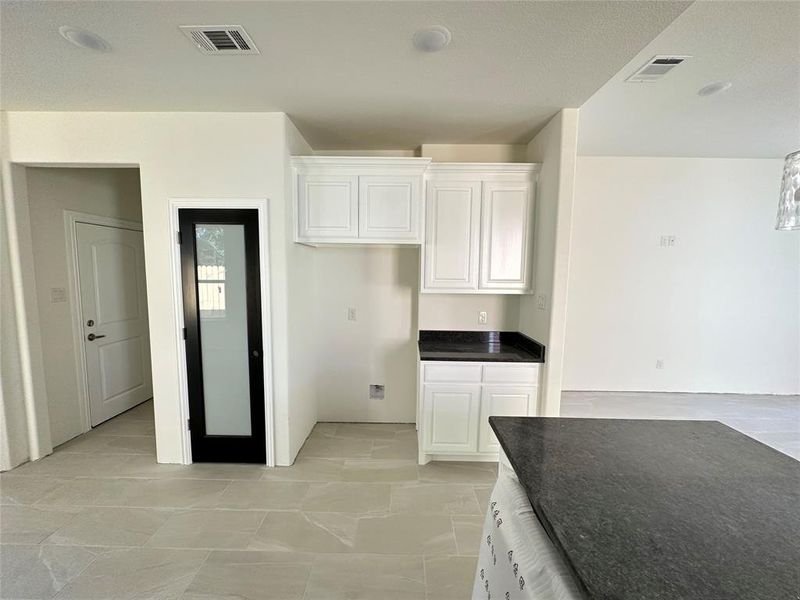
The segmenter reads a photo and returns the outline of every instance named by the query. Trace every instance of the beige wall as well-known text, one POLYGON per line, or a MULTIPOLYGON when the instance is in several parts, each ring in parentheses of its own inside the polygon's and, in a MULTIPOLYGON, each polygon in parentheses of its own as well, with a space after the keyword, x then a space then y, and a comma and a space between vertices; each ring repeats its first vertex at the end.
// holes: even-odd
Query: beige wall
POLYGON ((418 155, 432 158, 434 162, 527 162, 526 145, 484 144, 422 144, 418 155))
POLYGON ((314 281, 316 364, 318 415, 320 421, 404 422, 414 422, 416 409, 416 319, 419 282, 419 248, 322 248, 315 249, 316 275, 314 281), (385 399, 369 400, 369 384, 385 384, 385 399), (348 321, 348 308, 356 309, 356 321, 348 321))
POLYGON ((512 295, 468 294, 421 294, 419 300, 419 330, 470 330, 489 331, 494 330, 517 331, 519 327, 520 296, 512 295), (487 312, 487 324, 481 324, 478 319, 481 311, 487 312))
MULTIPOLYGON (((50 453, 52 449, 44 373, 34 271, 30 221, 28 207, 26 170, 24 166, 3 162, 0 166, 3 209, 3 229, 0 235, 3 250, 0 284, 3 288, 0 315, 0 333, 2 337, 0 361, 0 443, 4 447, 0 453, 0 470, 7 470, 27 460, 40 458, 50 453)), ((9 139, 2 135, 0 157, 9 156, 9 139)), ((3 113, 0 113, 0 125, 5 125, 3 113)), ((6 127, 0 127, 0 132, 6 131, 6 127)))
MULTIPOLYGON (((288 118, 282 113, 192 113, 60 112, 9 112, 0 114, 3 120, 3 176, 14 168, 12 163, 74 165, 139 165, 140 172, 153 373, 155 419, 158 461, 181 462, 187 423, 182 419, 179 374, 181 369, 178 318, 170 257, 175 240, 169 225, 170 198, 224 199, 229 198, 267 199, 269 203, 269 244, 270 258, 274 416, 276 424, 275 450, 278 464, 290 464, 293 459, 289 430, 297 412, 307 410, 302 395, 298 402, 290 401, 293 391, 289 368, 289 289, 287 269, 291 267, 287 220, 292 218, 286 174, 288 118)), ((31 331, 32 357, 41 346, 41 338, 31 318, 27 315, 31 331)), ((26 264, 28 252, 22 239, 20 256, 11 258, 26 264)), ((46 393, 31 394, 34 403, 46 402, 46 393)), ((38 313, 36 298, 25 298, 26 304, 38 313)), ((25 223, 16 222, 16 228, 24 231, 25 223)))
POLYGON ((51 303, 51 288, 63 288, 69 291, 64 220, 64 211, 75 211, 95 215, 141 222, 141 198, 138 169, 100 169, 32 168, 26 169, 35 274, 40 323, 45 339, 42 349, 53 446, 58 445, 82 433, 81 409, 78 400, 75 356, 73 344, 71 315, 73 308, 70 302, 51 303))
MULTIPOLYGON (((288 317, 288 378, 291 394, 290 398, 292 417, 288 423, 288 434, 289 454, 293 460, 317 421, 317 391, 315 377, 317 344, 315 323, 313 317, 317 301, 312 292, 316 269, 315 265, 316 253, 314 248, 294 243, 294 227, 293 210, 288 209, 285 223, 287 250, 287 293, 289 310, 288 317)), ((287 118, 285 136, 285 186, 287 203, 293 202, 291 156, 312 155, 313 151, 292 122, 287 118)))
POLYGON ((776 200, 783 164, 781 159, 729 159, 579 156, 574 208, 564 380, 564 389, 581 390, 660 391, 780 394, 800 394, 800 232, 774 231, 776 200), (661 247, 660 236, 675 236, 675 246, 661 247), (663 360, 663 368, 656 369, 656 361, 663 360))
POLYGON ((522 297, 520 308, 520 330, 546 346, 546 362, 540 387, 540 409, 542 415, 555 416, 559 415, 566 325, 567 285, 569 270, 571 226, 578 129, 578 109, 562 109, 529 144, 527 152, 529 161, 542 164, 538 182, 536 206, 536 236, 534 249, 535 267, 535 295, 522 297), (537 298, 542 293, 545 298, 545 310, 539 308, 537 298))
POLYGON ((25 461, 29 457, 27 427, 27 419, 25 413, 23 370, 20 360, 19 342, 17 334, 17 318, 15 313, 10 254, 6 224, 6 209, 4 204, 0 202, 0 397, 0 457, 0 470, 8 470, 25 461))

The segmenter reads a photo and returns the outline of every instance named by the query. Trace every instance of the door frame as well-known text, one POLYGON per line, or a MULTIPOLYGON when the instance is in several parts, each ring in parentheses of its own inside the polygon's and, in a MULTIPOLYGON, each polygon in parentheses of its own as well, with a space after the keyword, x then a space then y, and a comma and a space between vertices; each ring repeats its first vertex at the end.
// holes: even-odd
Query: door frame
POLYGON ((82 223, 143 232, 143 223, 68 210, 64 210, 64 219, 68 284, 68 298, 70 305, 70 313, 77 382, 77 388, 81 417, 82 432, 85 433, 91 430, 89 387, 86 356, 84 342, 83 313, 80 295, 80 284, 78 262, 77 224, 82 223))
POLYGON ((171 249, 174 313, 176 317, 175 340, 180 363, 178 378, 180 392, 181 444, 183 455, 183 464, 192 464, 192 458, 190 433, 188 428, 189 412, 187 357, 185 341, 183 337, 184 317, 183 289, 180 245, 178 241, 179 223, 179 209, 254 209, 258 210, 260 279, 261 297, 261 332, 262 338, 265 421, 266 467, 275 467, 274 432, 274 413, 271 320, 270 265, 269 246, 270 238, 267 199, 228 198, 171 198, 169 202, 171 234, 173 238, 171 249))

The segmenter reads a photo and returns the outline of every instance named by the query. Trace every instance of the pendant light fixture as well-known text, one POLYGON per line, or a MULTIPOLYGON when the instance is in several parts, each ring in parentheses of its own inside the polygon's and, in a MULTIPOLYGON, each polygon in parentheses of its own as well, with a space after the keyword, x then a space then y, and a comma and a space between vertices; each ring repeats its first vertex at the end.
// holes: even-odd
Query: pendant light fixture
POLYGON ((776 230, 789 230, 800 229, 800 149, 786 156, 780 193, 776 226, 776 230))

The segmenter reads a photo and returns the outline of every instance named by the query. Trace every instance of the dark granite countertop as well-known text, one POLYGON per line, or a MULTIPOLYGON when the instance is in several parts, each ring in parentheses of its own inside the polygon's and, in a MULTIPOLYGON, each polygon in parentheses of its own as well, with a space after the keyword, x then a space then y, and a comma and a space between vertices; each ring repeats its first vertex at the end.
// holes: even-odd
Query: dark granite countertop
POLYGON ((545 349, 543 345, 519 332, 477 331, 450 331, 424 330, 419 332, 419 344, 420 361, 467 361, 490 362, 525 362, 544 363, 545 349))
POLYGON ((609 600, 689 599, 694 600, 795 600, 800 597, 800 463, 720 423, 706 421, 629 420, 516 417, 491 417, 489 421, 548 535, 572 569, 587 598, 609 600))

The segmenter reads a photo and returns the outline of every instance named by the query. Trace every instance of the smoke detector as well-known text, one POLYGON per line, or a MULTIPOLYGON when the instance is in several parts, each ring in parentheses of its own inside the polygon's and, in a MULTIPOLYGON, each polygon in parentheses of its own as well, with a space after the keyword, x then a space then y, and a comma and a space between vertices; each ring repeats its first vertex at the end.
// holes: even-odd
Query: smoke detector
POLYGON ((687 55, 656 55, 624 81, 637 83, 648 82, 654 82, 660 79, 691 56, 687 55))
POLYGON ((221 25, 219 26, 179 26, 179 28, 202 54, 220 55, 261 54, 243 26, 233 25, 221 25))

